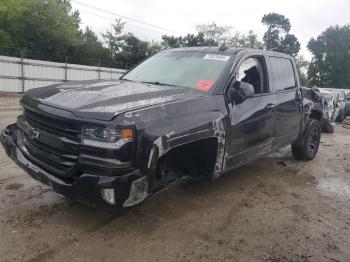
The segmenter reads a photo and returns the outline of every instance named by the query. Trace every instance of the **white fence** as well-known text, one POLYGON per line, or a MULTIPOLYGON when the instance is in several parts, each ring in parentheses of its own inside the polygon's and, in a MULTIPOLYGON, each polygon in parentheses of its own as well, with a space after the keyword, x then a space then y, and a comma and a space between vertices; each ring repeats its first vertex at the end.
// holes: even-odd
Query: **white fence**
POLYGON ((4 56, 0 56, 0 91, 7 92, 24 92, 30 89, 47 85, 59 82, 65 82, 75 80, 107 79, 118 78, 126 71, 121 69, 88 66, 62 63, 49 62, 45 61, 19 58, 4 56))

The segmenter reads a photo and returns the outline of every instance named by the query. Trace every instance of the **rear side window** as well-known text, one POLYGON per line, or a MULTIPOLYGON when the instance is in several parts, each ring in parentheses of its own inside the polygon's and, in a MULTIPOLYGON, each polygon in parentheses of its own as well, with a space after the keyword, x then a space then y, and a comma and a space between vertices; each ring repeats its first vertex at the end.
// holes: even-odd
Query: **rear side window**
POLYGON ((274 86, 275 91, 286 90, 293 88, 296 86, 296 82, 294 72, 293 65, 291 60, 286 58, 272 57, 270 57, 272 70, 272 73, 274 77, 275 88, 274 86))

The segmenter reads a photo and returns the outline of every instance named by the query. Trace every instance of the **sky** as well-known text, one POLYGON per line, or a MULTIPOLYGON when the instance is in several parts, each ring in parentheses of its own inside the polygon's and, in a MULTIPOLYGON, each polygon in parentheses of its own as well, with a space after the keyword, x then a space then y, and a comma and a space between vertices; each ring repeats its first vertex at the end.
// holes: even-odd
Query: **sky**
POLYGON ((261 19, 264 14, 275 12, 285 15, 292 23, 291 33, 295 34, 301 43, 301 54, 310 60, 311 56, 307 49, 307 43, 312 37, 316 37, 329 26, 338 24, 342 25, 350 23, 350 0, 232 0, 218 0, 214 1, 196 0, 179 0, 173 1, 157 0, 71 0, 73 8, 80 11, 82 22, 82 27, 90 26, 99 36, 111 28, 113 21, 117 16, 90 8, 82 4, 93 6, 123 16, 156 26, 153 27, 126 19, 125 31, 133 33, 142 39, 160 41, 163 34, 174 35, 183 35, 196 32, 195 27, 199 24, 205 24, 213 22, 221 26, 232 26, 234 30, 245 33, 252 29, 261 40, 266 28, 261 23, 261 19))

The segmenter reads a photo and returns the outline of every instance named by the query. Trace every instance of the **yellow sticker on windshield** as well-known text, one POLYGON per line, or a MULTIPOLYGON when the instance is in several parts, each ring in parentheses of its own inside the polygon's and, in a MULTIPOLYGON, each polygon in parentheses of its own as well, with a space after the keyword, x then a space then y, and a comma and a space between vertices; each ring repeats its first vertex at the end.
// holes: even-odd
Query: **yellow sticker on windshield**
POLYGON ((211 60, 224 61, 228 61, 230 57, 230 56, 221 55, 213 54, 208 54, 204 56, 203 59, 211 60))

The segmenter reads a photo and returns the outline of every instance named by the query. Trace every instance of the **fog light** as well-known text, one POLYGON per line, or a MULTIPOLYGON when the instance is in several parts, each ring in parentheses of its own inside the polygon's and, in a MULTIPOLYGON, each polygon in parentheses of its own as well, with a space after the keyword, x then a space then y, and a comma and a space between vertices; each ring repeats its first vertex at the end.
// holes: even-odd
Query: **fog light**
POLYGON ((101 189, 101 194, 103 199, 110 204, 114 205, 115 204, 116 204, 115 200, 115 196, 114 189, 112 188, 105 188, 101 189))

